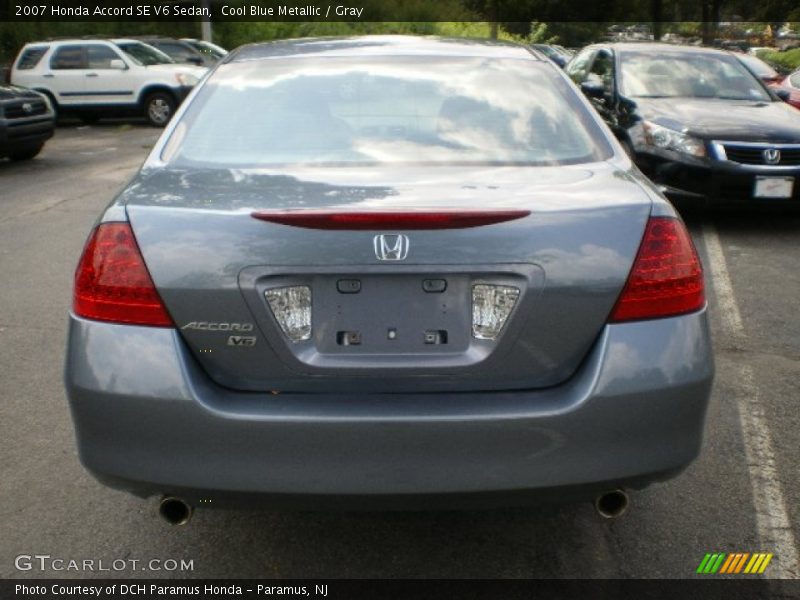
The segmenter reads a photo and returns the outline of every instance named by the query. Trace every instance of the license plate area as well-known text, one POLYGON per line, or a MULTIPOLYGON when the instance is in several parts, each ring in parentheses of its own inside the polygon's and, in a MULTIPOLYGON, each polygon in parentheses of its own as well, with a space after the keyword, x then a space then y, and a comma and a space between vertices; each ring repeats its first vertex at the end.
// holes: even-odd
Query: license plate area
POLYGON ((470 278, 465 274, 441 273, 430 273, 423 275, 369 275, 357 277, 319 276, 312 279, 312 336, 318 351, 325 354, 353 353, 384 354, 463 352, 468 348, 471 335, 471 295, 470 278))
POLYGON ((755 178, 753 196, 756 198, 791 198, 793 194, 794 184, 794 177, 758 176, 755 178))
POLYGON ((392 374, 401 369, 410 374, 450 373, 454 369, 469 368, 490 358, 495 353, 502 355, 515 345, 521 326, 535 309, 536 300, 544 285, 544 271, 539 265, 523 263, 503 264, 447 265, 365 265, 309 267, 297 266, 254 266, 243 269, 239 276, 239 286, 257 324, 272 350, 294 371, 308 375, 339 375, 344 368, 350 375, 392 374), (514 286, 522 292, 499 337, 493 340, 472 338, 472 286, 481 283, 514 286), (309 340, 292 342, 282 333, 265 299, 266 289, 300 285, 312 288, 312 332, 309 340), (446 280, 446 288, 442 289, 437 280, 446 280), (395 340, 390 338, 392 328, 396 329, 395 340))

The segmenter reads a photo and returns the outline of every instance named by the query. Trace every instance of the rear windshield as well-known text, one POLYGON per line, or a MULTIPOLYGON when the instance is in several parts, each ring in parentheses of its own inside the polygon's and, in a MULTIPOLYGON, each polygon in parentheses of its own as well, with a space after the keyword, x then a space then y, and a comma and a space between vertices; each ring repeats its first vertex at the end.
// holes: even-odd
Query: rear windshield
POLYGON ((621 56, 621 92, 628 97, 672 98, 676 97, 711 98, 738 100, 771 101, 771 97, 758 80, 736 57, 719 53, 681 52, 649 52, 625 51, 621 56))
POLYGON ((48 50, 47 46, 28 47, 22 52, 17 62, 17 70, 29 70, 34 68, 39 63, 41 59, 48 50))
POLYGON ((175 165, 241 167, 295 164, 331 165, 346 164, 567 164, 608 159, 612 151, 604 135, 567 82, 548 64, 529 60, 415 56, 405 57, 314 58, 268 59, 222 65, 201 90, 167 144, 162 158, 175 165))

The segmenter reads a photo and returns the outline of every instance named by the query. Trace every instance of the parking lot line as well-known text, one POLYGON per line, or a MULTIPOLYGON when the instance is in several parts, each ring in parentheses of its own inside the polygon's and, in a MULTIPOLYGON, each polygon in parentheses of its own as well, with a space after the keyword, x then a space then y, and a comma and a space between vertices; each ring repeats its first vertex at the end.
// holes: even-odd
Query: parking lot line
MULTIPOLYGON (((778 472, 769 426, 751 364, 742 363, 738 375, 736 401, 745 448, 759 538, 763 551, 774 553, 775 560, 769 572, 771 578, 797 578, 800 574, 797 549, 778 472)), ((703 226, 703 236, 707 252, 711 283, 716 296, 718 313, 724 336, 738 348, 743 347, 747 337, 717 230, 711 223, 703 226)))

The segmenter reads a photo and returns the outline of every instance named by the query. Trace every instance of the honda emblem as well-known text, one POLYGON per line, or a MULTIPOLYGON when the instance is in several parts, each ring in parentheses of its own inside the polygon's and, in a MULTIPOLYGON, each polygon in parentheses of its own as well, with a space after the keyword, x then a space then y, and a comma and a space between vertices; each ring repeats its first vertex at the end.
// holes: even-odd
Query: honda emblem
POLYGON ((781 158, 781 154, 779 149, 775 148, 768 148, 763 151, 764 162, 769 165, 776 165, 780 162, 781 158))
POLYGON ((407 236, 400 234, 382 234, 374 236, 374 249, 377 260, 392 261, 399 261, 403 260, 407 257, 409 249, 409 240, 407 236))

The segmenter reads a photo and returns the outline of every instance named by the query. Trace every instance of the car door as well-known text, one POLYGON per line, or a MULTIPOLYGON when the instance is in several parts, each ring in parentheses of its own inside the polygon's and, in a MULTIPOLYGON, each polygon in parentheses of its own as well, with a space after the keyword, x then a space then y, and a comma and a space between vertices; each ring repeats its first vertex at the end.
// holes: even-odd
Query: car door
POLYGON ((59 104, 64 105, 78 105, 86 102, 86 57, 84 45, 79 44, 70 44, 57 47, 51 57, 46 71, 43 76, 54 93, 59 104))
POLYGON ((107 44, 86 44, 87 65, 86 78, 86 86, 87 104, 112 104, 135 103, 134 88, 127 63, 120 54, 107 44), (123 68, 119 68, 120 62, 123 68))

